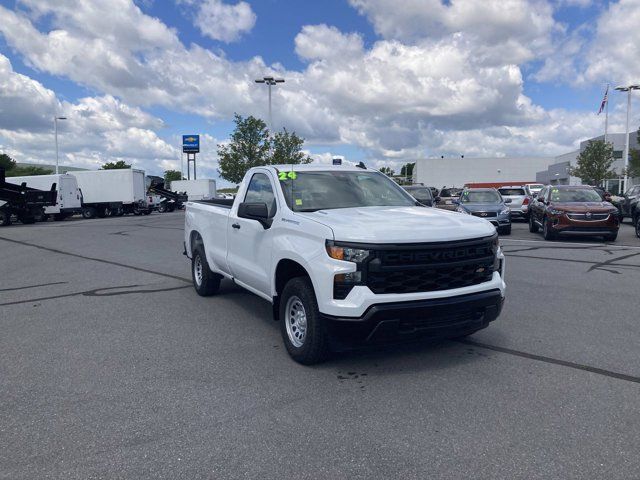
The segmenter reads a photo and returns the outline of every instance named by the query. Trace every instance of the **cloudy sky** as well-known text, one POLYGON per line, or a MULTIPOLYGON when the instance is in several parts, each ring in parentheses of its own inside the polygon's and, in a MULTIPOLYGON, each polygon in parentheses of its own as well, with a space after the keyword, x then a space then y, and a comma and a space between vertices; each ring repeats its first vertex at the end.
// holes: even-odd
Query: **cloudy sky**
MULTIPOLYGON (((179 139, 182 133, 201 133, 203 151, 198 160, 202 173, 216 178, 216 144, 228 138, 234 112, 267 118, 267 89, 253 80, 267 74, 285 77, 286 83, 274 89, 274 127, 294 130, 307 139, 306 148, 321 162, 335 154, 377 166, 396 166, 419 157, 447 155, 483 156, 554 155, 572 150, 580 140, 603 133, 604 117, 596 114, 606 83, 640 83, 640 0, 599 1, 593 0, 165 0, 0 0, 0 146, 19 161, 51 163, 55 159, 52 119, 56 112, 69 118, 60 124, 60 151, 62 164, 96 168, 106 161, 122 159, 154 174, 180 166, 179 139)), ((611 93, 611 132, 624 128, 625 96, 611 93)), ((632 126, 640 125, 640 94, 633 103, 632 126)))

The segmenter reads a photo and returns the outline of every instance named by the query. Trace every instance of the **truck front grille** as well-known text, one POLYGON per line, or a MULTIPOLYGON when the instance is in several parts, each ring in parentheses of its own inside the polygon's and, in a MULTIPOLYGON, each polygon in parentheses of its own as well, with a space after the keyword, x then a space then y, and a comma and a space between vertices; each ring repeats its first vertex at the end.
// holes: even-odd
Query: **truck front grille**
POLYGON ((366 284, 375 294, 427 292, 454 289, 479 284, 491 280, 494 271, 495 253, 492 238, 461 242, 436 244, 399 245, 387 249, 374 251, 371 259, 366 265, 366 284))

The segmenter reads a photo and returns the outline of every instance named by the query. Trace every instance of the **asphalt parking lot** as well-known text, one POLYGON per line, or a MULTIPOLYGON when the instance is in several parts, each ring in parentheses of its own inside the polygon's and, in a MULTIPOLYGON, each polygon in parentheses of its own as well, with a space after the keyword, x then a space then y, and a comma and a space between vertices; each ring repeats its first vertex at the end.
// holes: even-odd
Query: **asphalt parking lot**
POLYGON ((308 368, 294 363, 286 353, 268 303, 226 282, 219 296, 204 298, 197 296, 190 284, 189 262, 182 255, 182 213, 72 221, 0 228, 0 479, 65 478, 256 478, 265 479, 414 478, 623 479, 640 478, 640 325, 639 319, 640 242, 627 222, 614 246, 593 239, 548 243, 519 223, 502 243, 507 256, 507 301, 504 312, 494 324, 465 341, 425 342, 342 353, 322 365, 308 368))

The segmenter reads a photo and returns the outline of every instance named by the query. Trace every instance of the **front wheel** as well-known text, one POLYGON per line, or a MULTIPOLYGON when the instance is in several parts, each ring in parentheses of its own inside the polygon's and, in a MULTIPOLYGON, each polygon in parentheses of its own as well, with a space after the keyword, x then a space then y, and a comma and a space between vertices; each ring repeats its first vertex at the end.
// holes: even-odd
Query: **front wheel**
POLYGON ((91 219, 95 217, 96 213, 96 210, 92 207, 85 207, 84 209, 83 207, 82 214, 83 218, 87 219, 91 219))
POLYGON ((531 213, 529 216, 529 231, 532 233, 537 233, 539 228, 537 224, 534 219, 533 215, 531 213))
POLYGON ((10 211, 6 210, 0 210, 0 225, 3 226, 7 226, 11 225, 11 215, 10 211))
POLYGON ((554 240, 556 236, 552 229, 550 220, 549 220, 545 218, 543 220, 543 236, 545 240, 554 240))
POLYGON ((279 305, 279 314, 282 336, 289 355, 298 363, 309 365, 321 362, 327 357, 329 350, 328 343, 328 335, 326 325, 320 315, 314 291, 310 280, 306 277, 297 277, 288 281, 283 290, 279 305))
POLYGON ((192 278, 195 290, 201 296, 211 296, 218 292, 221 280, 221 276, 211 271, 207 262, 203 247, 199 244, 194 250, 192 258, 192 278))

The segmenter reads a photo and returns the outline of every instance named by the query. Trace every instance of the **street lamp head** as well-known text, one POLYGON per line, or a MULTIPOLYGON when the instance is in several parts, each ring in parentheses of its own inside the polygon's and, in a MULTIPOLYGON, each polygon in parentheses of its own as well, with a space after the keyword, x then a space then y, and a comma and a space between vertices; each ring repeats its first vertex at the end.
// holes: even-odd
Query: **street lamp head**
POLYGON ((640 85, 633 85, 629 86, 630 89, 635 90, 640 90, 640 85))
POLYGON ((57 120, 65 120, 68 118, 66 117, 56 117, 57 120))

